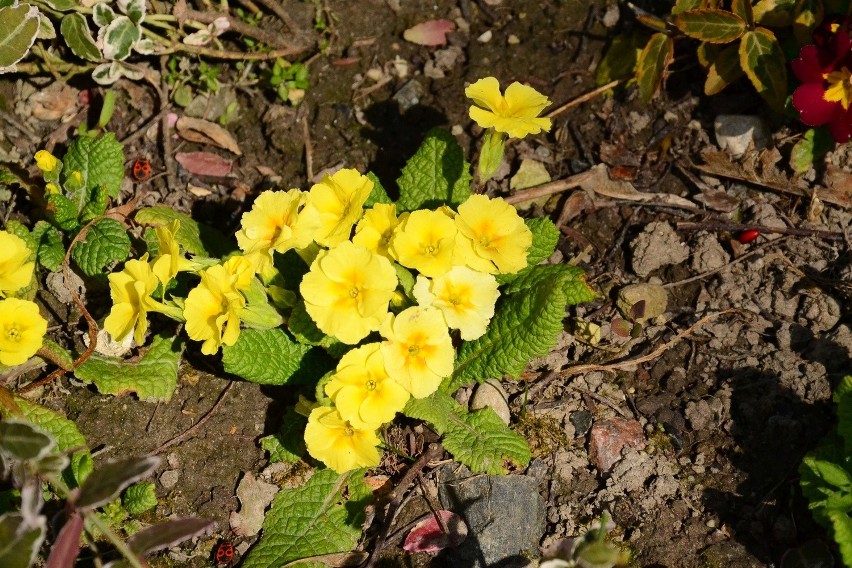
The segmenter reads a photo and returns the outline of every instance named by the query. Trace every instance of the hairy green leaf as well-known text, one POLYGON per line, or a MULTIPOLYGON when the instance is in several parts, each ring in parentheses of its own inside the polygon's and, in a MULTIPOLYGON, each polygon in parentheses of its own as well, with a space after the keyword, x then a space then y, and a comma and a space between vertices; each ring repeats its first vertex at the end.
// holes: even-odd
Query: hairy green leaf
POLYGON ((754 16, 756 23, 764 26, 775 27, 782 27, 789 26, 792 22, 792 15, 797 0, 759 0, 753 7, 754 16))
POLYGON ((508 428, 491 408, 486 408, 470 413, 459 407, 456 413, 451 415, 446 432, 443 437, 442 444, 453 455, 456 460, 468 466, 472 471, 493 474, 504 474, 508 471, 504 464, 507 460, 514 465, 522 467, 528 464, 531 457, 530 451, 525 439, 508 428))
POLYGON ((104 186, 104 190, 108 196, 114 198, 118 196, 124 176, 124 152, 123 145, 115 139, 114 134, 108 132, 97 138, 90 136, 81 136, 74 139, 63 159, 64 166, 63 171, 64 180, 68 180, 75 172, 79 172, 83 179, 82 188, 66 196, 75 203, 78 212, 82 210, 86 203, 92 195, 91 190, 100 185, 104 186))
POLYGON ((852 519, 847 512, 843 512, 838 510, 828 511, 827 515, 830 520, 834 535, 835 540, 837 543, 845 566, 852 566, 852 519))
POLYGON ((168 401, 173 394, 177 383, 177 372, 182 348, 175 337, 155 336, 151 346, 140 360, 126 362, 120 359, 94 354, 73 371, 76 377, 88 383, 93 383, 101 393, 117 395, 133 392, 142 400, 155 400, 168 401))
POLYGON ((544 216, 525 220, 525 223, 532 233, 533 239, 527 257, 528 266, 517 273, 513 274, 499 274, 495 276, 500 285, 510 282, 529 272, 537 265, 541 262, 548 259, 553 253, 557 245, 560 234, 558 229, 554 223, 544 216))
POLYGON ((138 515, 154 508, 157 504, 157 498, 155 490, 155 484, 152 482, 139 482, 127 488, 122 498, 122 506, 132 515, 138 515))
POLYGON ((0 73, 14 71, 14 65, 26 56, 35 41, 39 31, 39 12, 38 8, 27 3, 23 3, 16 6, 7 6, 0 9, 0 73))
POLYGON ((232 346, 223 346, 223 364, 226 371, 258 384, 278 385, 295 384, 290 380, 299 369, 305 356, 311 351, 311 347, 295 342, 282 328, 266 329, 267 330, 247 329, 242 330, 236 343, 232 346))
POLYGON ((365 208, 371 207, 377 203, 389 204, 393 202, 390 198, 378 177, 372 172, 367 172, 366 177, 374 183, 373 188, 364 205, 365 208))
POLYGON ((298 560, 328 554, 350 551, 360 539, 365 506, 370 502, 371 491, 363 481, 363 470, 356 470, 339 476, 333 470, 325 469, 315 473, 304 487, 280 491, 276 496, 264 520, 262 536, 240 564, 244 568, 277 568, 298 560))
POLYGON ((752 31, 746 32, 743 36, 739 47, 740 65, 758 92, 776 112, 782 112, 787 96, 787 84, 786 63, 783 52, 773 33, 765 28, 759 27, 752 31))
POLYGON ((93 469, 93 459, 91 453, 86 447, 86 441, 74 422, 54 411, 42 406, 19 397, 15 397, 15 403, 21 411, 24 418, 48 432, 56 441, 56 447, 59 452, 66 452, 73 449, 78 449, 71 456, 70 470, 63 471, 63 480, 71 487, 77 487, 86 479, 93 469))
POLYGON ((686 35, 699 40, 714 43, 727 43, 735 41, 743 35, 747 28, 746 22, 739 15, 720 9, 711 9, 699 8, 679 13, 674 19, 675 26, 686 35))
POLYGON ((96 221, 88 230, 83 238, 76 243, 71 253, 72 258, 84 273, 89 276, 100 274, 113 263, 123 261, 129 256, 131 245, 129 237, 121 223, 113 219, 103 218, 96 221))
POLYGON ((63 261, 66 252, 62 241, 62 236, 57 229, 45 221, 37 221, 33 229, 32 234, 37 242, 37 256, 39 264, 51 272, 59 270, 63 261))
POLYGON ((739 48, 736 44, 726 46, 717 53, 708 70, 708 74, 704 89, 706 95, 713 95, 719 93, 726 87, 744 75, 742 68, 739 61, 739 48))
POLYGON ((62 19, 60 27, 60 32, 71 50, 75 55, 85 60, 96 62, 101 60, 101 53, 89 29, 86 18, 82 15, 76 12, 65 15, 62 19))
POLYGON ((431 395, 420 399, 410 398, 402 412, 402 413, 411 418, 427 421, 431 424, 439 435, 443 435, 447 430, 451 414, 453 413, 457 405, 454 399, 448 394, 441 389, 431 395))
POLYGON ((305 455, 306 451, 303 434, 308 419, 291 409, 285 412, 281 425, 277 433, 260 439, 262 449, 269 452, 269 463, 296 463, 305 455))
POLYGON ((665 33, 656 33, 651 38, 639 56, 636 73, 640 99, 645 104, 649 104, 653 97, 660 88, 666 69, 673 58, 674 53, 673 40, 665 33))
POLYGON ((134 218, 137 223, 154 227, 167 225, 176 220, 181 223, 175 237, 176 241, 189 253, 194 255, 205 256, 209 254, 201 239, 201 232, 199 224, 189 216, 185 214, 165 206, 155 206, 141 209, 135 214, 134 218))
POLYGON ((446 204, 457 206, 466 200, 470 195, 470 164, 464 160, 463 151, 451 134, 439 129, 432 129, 428 133, 416 153, 409 159, 397 181, 400 191, 400 196, 397 204, 399 211, 409 211, 422 208, 433 208, 446 204))

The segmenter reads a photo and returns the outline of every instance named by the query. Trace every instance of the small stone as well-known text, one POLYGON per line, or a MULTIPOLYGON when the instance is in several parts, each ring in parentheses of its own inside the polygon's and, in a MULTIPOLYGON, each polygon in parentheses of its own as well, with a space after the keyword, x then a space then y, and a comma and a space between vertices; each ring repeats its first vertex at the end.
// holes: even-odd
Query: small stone
POLYGON ((591 427, 589 446, 589 458, 601 473, 608 473, 621 458, 623 450, 628 448, 643 449, 645 445, 645 440, 642 428, 638 421, 621 418, 613 418, 597 422, 591 427))
POLYGON ((167 470, 162 473, 159 480, 161 484, 164 488, 168 490, 173 488, 177 483, 179 479, 179 472, 176 470, 167 470))
POLYGON ((493 32, 491 30, 487 30, 479 36, 477 37, 477 41, 484 44, 490 42, 493 36, 493 32))
POLYGON ((767 126, 761 117, 750 115, 718 115, 714 122, 714 128, 717 143, 722 150, 726 150, 734 157, 740 157, 745 154, 752 143, 755 150, 760 150, 768 145, 770 135, 767 126))
POLYGON ((393 99, 399 104, 400 112, 404 113, 412 107, 419 104, 421 97, 425 94, 425 90, 418 80, 412 79, 405 84, 393 95, 393 99))
POLYGON ((507 39, 507 43, 510 45, 517 45, 521 43, 520 39, 515 35, 514 34, 510 34, 507 39))
POLYGON ((511 415, 508 403, 508 396, 499 381, 495 379, 488 379, 487 381, 478 385, 474 394, 471 399, 470 404, 471 410, 476 410, 488 407, 494 411, 504 424, 508 425, 511 419, 511 415))
POLYGON ((657 284, 632 284, 619 290, 616 304, 618 309, 626 319, 640 323, 657 317, 666 312, 668 297, 666 289, 657 284), (636 306, 640 302, 644 302, 643 307, 636 306))
POLYGON ((574 429, 574 437, 584 436, 590 429, 593 419, 592 414, 584 409, 570 413, 569 420, 574 429))

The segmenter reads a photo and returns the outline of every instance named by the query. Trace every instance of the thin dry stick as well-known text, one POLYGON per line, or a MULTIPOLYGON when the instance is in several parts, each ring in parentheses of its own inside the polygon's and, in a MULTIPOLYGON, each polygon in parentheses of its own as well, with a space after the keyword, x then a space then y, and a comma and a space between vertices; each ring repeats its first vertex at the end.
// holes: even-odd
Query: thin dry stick
POLYGON ((171 439, 150 452, 149 455, 155 455, 170 447, 175 444, 182 442, 190 436, 208 420, 218 409, 224 400, 226 395, 235 383, 232 381, 223 389, 213 407, 195 424, 181 434, 171 439))
POLYGON ((642 363, 654 360, 673 347, 700 327, 711 321, 728 314, 741 312, 740 308, 732 308, 723 311, 707 315, 685 330, 677 334, 674 338, 655 349, 649 354, 631 359, 605 364, 585 364, 568 367, 556 373, 549 374, 531 386, 527 393, 528 398, 544 390, 554 380, 558 377, 568 377, 573 375, 596 371, 611 372, 628 369, 642 363))
POLYGON ((70 258, 75 245, 84 237, 95 222, 106 216, 97 217, 84 226, 82 230, 72 239, 63 261, 63 273, 64 283, 74 302, 87 322, 89 340, 89 344, 85 352, 73 362, 70 369, 60 367, 45 377, 28 384, 20 389, 20 394, 24 394, 50 382, 76 368, 88 359, 95 350, 97 340, 98 326, 86 308, 80 297, 71 285, 70 270, 70 258))
POLYGON ((594 98, 619 84, 622 80, 614 80, 607 84, 595 89, 568 102, 557 108, 546 115, 547 118, 552 118, 567 110, 594 98))
POLYGON ((229 30, 233 31, 238 34, 252 38, 273 47, 285 49, 295 47, 282 38, 280 34, 272 33, 241 21, 228 14, 219 12, 205 12, 199 11, 189 8, 185 0, 179 0, 175 5, 173 9, 173 15, 180 22, 191 20, 206 24, 210 24, 221 18, 226 18, 228 22, 229 30))
POLYGON ((738 263, 739 263, 774 245, 780 244, 791 237, 787 236, 775 240, 766 242, 747 253, 719 267, 682 280, 663 284, 663 288, 670 288, 683 285, 700 280, 717 273, 724 271, 738 263))
POLYGON ((515 204, 533 200, 543 197, 562 192, 579 186, 592 176, 594 173, 588 170, 562 179, 535 186, 504 198, 507 203, 515 204))
POLYGON ((302 105, 302 115, 301 119, 305 149, 305 157, 307 178, 310 183, 313 179, 314 175, 313 168, 313 151, 312 140, 310 134, 310 128, 308 122, 307 102, 302 105))
POLYGON ((707 221, 696 223, 688 222, 676 223, 676 229, 686 231, 742 231, 755 229, 763 233, 791 235, 798 236, 813 236, 828 240, 840 242, 844 240, 844 235, 839 232, 828 231, 824 230, 790 227, 771 227, 763 225, 730 222, 722 220, 711 219, 707 221))
POLYGON ((391 494, 390 499, 384 521, 384 528, 377 539, 365 568, 373 568, 378 560, 380 552, 384 546, 390 529, 397 515, 399 506, 409 486, 420 473, 431 461, 439 456, 443 453, 443 449, 441 445, 437 443, 430 443, 426 450, 408 470, 391 494))

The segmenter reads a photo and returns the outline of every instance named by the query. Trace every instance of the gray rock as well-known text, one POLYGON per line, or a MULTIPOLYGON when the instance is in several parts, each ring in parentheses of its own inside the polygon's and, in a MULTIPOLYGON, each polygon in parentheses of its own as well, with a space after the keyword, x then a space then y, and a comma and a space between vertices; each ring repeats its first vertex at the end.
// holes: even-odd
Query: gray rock
POLYGON ((726 150, 735 157, 739 157, 745 154, 751 144, 758 150, 766 147, 769 142, 769 130, 761 117, 750 115, 718 115, 714 122, 714 129, 717 143, 721 149, 726 150))
POLYGON ((470 401, 470 406, 471 410, 476 410, 488 407, 494 411, 504 424, 508 425, 510 421, 511 417, 508 401, 508 397, 499 380, 494 379, 488 379, 487 381, 478 385, 470 401))
POLYGON ((500 476, 473 474, 466 467, 451 463, 438 471, 440 501, 443 507, 464 517, 469 529, 469 536, 457 549, 445 549, 435 560, 437 566, 476 568, 499 566, 503 568, 523 567, 528 565, 531 559, 539 558, 539 542, 545 530, 545 503, 538 491, 539 480, 533 477, 516 475, 500 476))

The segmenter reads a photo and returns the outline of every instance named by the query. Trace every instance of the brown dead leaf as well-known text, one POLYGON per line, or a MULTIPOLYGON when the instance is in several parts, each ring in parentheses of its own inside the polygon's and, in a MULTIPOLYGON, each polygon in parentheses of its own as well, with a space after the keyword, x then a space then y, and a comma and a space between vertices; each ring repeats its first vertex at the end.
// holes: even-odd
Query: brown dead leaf
POLYGON ((455 25, 452 21, 444 19, 437 19, 424 22, 416 25, 404 31, 403 36, 405 40, 419 45, 430 46, 441 46, 446 44, 446 34, 455 30, 455 25))
POLYGON ((588 171, 592 174, 580 184, 581 188, 594 196, 599 195, 611 198, 630 201, 663 203, 678 207, 695 208, 696 206, 693 202, 673 194, 661 193, 646 193, 640 192, 628 181, 611 178, 606 164, 597 164, 588 171))
POLYGON ((78 104, 78 89, 56 82, 44 89, 35 92, 28 101, 31 106, 32 115, 38 120, 47 121, 66 119, 72 116, 76 112, 78 104))
POLYGON ((835 166, 828 164, 824 177, 824 181, 828 187, 819 191, 819 196, 822 201, 827 202, 847 208, 852 207, 852 173, 846 172, 835 166))
POLYGON ((204 144, 211 144, 230 151, 238 156, 243 155, 236 141, 229 131, 222 127, 214 123, 201 119, 184 116, 178 119, 175 126, 179 135, 186 140, 193 142, 204 144))
POLYGON ((231 161, 209 152, 190 152, 188 153, 177 153, 174 158, 181 166, 189 172, 198 175, 202 175, 210 177, 227 177, 231 172, 233 165, 231 161))

